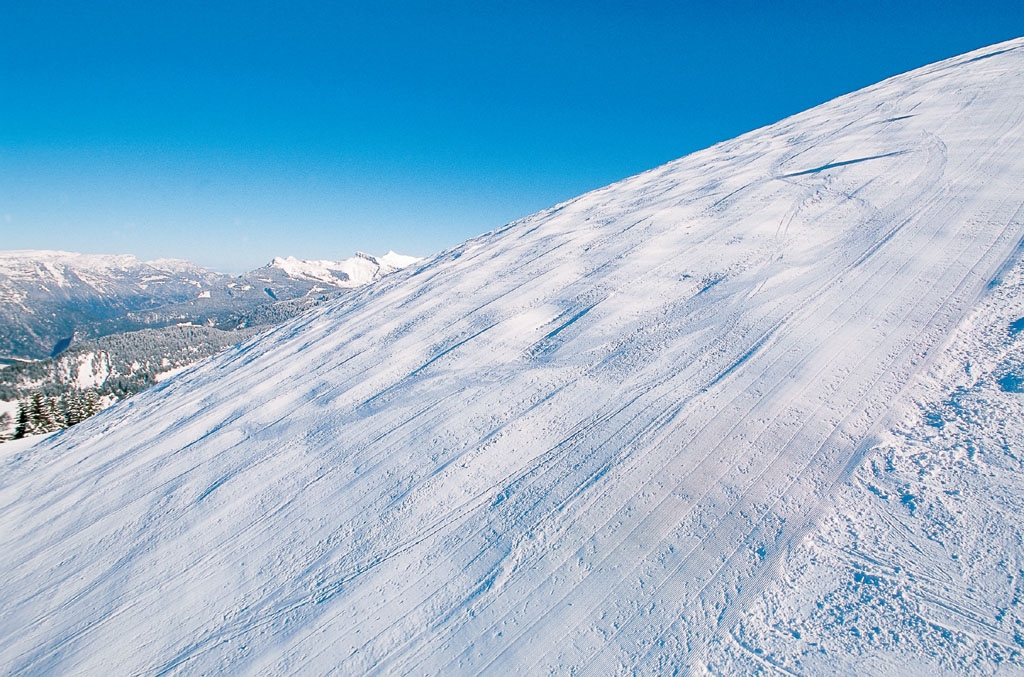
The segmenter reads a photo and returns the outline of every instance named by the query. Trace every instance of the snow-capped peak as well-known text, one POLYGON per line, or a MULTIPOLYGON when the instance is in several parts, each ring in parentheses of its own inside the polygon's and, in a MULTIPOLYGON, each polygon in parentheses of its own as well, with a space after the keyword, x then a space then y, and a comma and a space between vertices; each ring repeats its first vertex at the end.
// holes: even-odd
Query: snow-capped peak
POLYGON ((389 267, 393 269, 400 269, 422 260, 418 257, 399 254, 391 250, 384 255, 379 257, 378 261, 382 267, 389 267))
POLYGON ((292 278, 316 281, 338 287, 350 288, 365 285, 384 275, 399 269, 419 260, 417 257, 406 256, 390 251, 381 258, 358 251, 352 258, 339 261, 321 260, 303 260, 290 256, 273 258, 269 267, 277 268, 292 278))

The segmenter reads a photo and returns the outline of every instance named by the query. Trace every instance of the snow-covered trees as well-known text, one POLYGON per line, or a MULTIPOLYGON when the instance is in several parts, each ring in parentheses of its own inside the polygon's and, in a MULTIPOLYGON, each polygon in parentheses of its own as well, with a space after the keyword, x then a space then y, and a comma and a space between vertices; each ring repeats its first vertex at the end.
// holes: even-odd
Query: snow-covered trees
POLYGON ((46 396, 38 392, 34 393, 26 400, 19 401, 17 421, 13 438, 18 439, 26 436, 53 432, 74 425, 99 412, 102 407, 99 395, 94 391, 69 391, 56 396, 46 396))

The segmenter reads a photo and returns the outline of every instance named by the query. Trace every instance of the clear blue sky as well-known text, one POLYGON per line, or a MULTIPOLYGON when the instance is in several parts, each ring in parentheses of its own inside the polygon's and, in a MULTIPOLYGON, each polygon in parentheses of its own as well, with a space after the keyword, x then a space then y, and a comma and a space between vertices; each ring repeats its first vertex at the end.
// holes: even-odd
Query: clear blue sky
POLYGON ((0 0, 0 249, 30 248, 180 257, 232 273, 260 265, 275 255, 340 259, 358 250, 426 255, 518 217, 760 126, 911 68, 1024 34, 1024 2, 674 2, 289 2, 0 0))

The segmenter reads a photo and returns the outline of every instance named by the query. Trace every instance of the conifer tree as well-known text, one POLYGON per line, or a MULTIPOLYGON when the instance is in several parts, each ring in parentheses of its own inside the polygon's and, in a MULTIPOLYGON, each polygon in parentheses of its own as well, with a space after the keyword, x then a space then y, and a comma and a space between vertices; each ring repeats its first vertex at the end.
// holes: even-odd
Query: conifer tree
POLYGON ((41 420, 42 430, 40 431, 45 433, 52 432, 59 430, 63 427, 62 422, 63 417, 59 411, 57 398, 51 397, 43 397, 41 420))
POLYGON ((83 393, 72 390, 64 394, 63 403, 64 423, 67 428, 81 422, 84 418, 82 409, 83 397, 83 393))
POLYGON ((27 435, 34 435, 46 432, 44 414, 45 405, 41 393, 36 392, 31 395, 29 406, 27 435))
POLYGON ((20 439, 29 434, 30 424, 30 416, 29 405, 25 402, 18 400, 18 417, 14 437, 16 439, 20 439))
POLYGON ((101 412, 101 402, 98 393, 92 390, 90 390, 83 393, 82 412, 82 416, 83 420, 101 412))

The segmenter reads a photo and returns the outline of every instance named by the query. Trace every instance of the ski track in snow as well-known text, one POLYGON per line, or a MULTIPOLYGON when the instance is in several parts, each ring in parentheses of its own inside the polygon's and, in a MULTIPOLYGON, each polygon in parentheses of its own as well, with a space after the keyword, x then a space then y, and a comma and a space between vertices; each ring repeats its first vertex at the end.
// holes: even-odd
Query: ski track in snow
POLYGON ((9 673, 199 674, 571 672, 603 674, 1024 671, 1021 512, 1020 336, 1008 329, 1023 298, 1020 262, 1024 231, 1024 40, 1016 40, 905 74, 482 235, 230 350, 65 432, 0 458, 0 670, 9 673))

